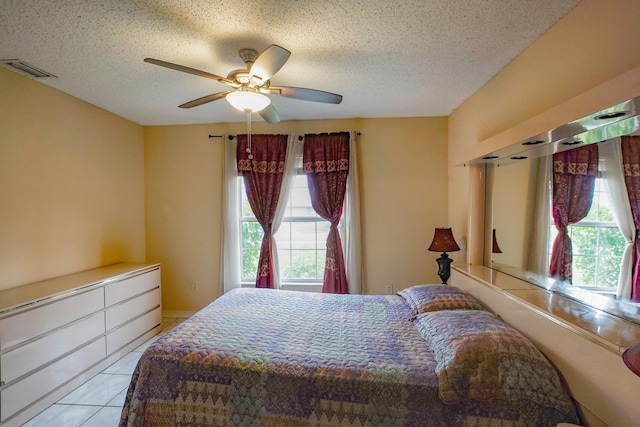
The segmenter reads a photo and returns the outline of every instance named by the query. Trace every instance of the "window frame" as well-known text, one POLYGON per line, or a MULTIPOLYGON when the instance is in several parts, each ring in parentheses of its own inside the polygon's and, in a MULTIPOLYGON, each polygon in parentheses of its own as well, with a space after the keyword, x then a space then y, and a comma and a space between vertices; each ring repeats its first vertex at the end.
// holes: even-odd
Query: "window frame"
MULTIPOLYGON (((237 189, 239 193, 238 201, 239 223, 238 233, 240 254, 241 259, 240 266, 240 278, 242 286, 255 284, 255 277, 244 277, 245 258, 244 255, 246 249, 252 249, 244 247, 243 234, 244 229, 243 224, 252 222, 259 225, 255 215, 244 215, 243 204, 247 199, 243 176, 239 174, 237 184, 237 189)), ((316 266, 317 278, 284 278, 280 275, 280 284, 285 285, 323 285, 326 252, 326 245, 322 248, 317 247, 320 241, 326 242, 326 234, 323 240, 318 238, 317 224, 316 226, 316 238, 315 249, 308 249, 316 252, 316 266), (320 251, 325 252, 325 257, 317 257, 320 251)), ((284 215, 280 229, 286 223, 328 223, 330 222, 320 217, 314 210, 314 216, 290 216, 284 215)), ((300 166, 296 168, 296 176, 306 176, 302 168, 302 156, 300 155, 298 161, 300 166)), ((277 257, 280 262, 281 251, 291 251, 291 249, 278 249, 277 257)), ((277 267, 280 271, 281 264, 277 267)), ((289 199, 287 203, 291 200, 288 194, 289 199)))

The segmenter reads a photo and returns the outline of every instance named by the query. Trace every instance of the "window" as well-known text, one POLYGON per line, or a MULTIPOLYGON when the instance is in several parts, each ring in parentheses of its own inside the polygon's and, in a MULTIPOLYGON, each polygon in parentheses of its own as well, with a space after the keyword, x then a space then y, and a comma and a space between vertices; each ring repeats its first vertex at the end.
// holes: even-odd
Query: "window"
MULTIPOLYGON (((586 217, 577 223, 568 226, 568 232, 572 241, 573 257, 573 285, 600 291, 607 290, 616 291, 620 266, 625 244, 625 239, 614 221, 606 187, 603 179, 598 177, 595 181, 593 198, 591 208, 586 217)), ((551 234, 549 252, 557 234, 557 231, 551 219, 551 234)))
MULTIPOLYGON (((297 173, 290 191, 282 223, 275 236, 278 253, 280 279, 282 283, 322 283, 324 272, 326 249, 326 241, 329 231, 330 223, 317 215, 311 204, 306 175, 302 171, 302 156, 298 161, 297 173)), ((263 230, 253 214, 246 195, 243 177, 238 178, 241 204, 240 231, 241 235, 242 271, 242 282, 248 283, 255 281, 257 266, 260 254, 260 248, 263 236, 263 230)))
MULTIPOLYGON (((282 209, 283 219, 274 238, 274 257, 278 265, 278 280, 284 289, 314 292, 321 292, 325 285, 324 280, 326 257, 326 241, 331 223, 320 218, 312 208, 307 183, 308 176, 302 172, 303 141, 300 137, 291 139, 296 142, 288 147, 288 153, 295 162, 287 162, 285 174, 290 180, 284 193, 288 198, 282 209)), ((244 186, 244 178, 238 175, 237 164, 237 138, 225 138, 225 154, 222 221, 221 279, 224 292, 241 287, 255 286, 263 232, 250 207, 244 186)), ((360 214, 355 143, 354 139, 350 137, 350 165, 342 216, 339 225, 350 293, 360 293, 362 281, 361 273, 360 214)))

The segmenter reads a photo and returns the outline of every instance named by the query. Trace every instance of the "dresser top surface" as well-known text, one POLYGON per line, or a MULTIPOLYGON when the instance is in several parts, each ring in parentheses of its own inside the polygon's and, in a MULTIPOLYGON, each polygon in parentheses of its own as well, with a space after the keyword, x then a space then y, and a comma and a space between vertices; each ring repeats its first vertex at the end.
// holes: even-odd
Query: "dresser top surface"
POLYGON ((120 263, 79 272, 0 291, 0 316, 9 312, 44 301, 62 297, 73 292, 89 287, 105 284, 111 281, 118 281, 132 275, 138 274, 147 270, 158 268, 161 264, 131 263, 120 263))

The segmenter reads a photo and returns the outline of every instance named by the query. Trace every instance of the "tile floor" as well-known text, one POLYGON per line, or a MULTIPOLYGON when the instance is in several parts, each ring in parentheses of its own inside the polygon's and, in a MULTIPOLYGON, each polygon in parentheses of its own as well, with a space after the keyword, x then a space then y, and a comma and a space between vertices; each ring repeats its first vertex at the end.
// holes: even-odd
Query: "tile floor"
MULTIPOLYGON (((23 425, 25 427, 50 427, 54 426, 75 427, 117 427, 119 422, 121 413, 131 376, 145 348, 158 337, 156 336, 143 344, 114 363, 23 425)), ((168 331, 186 319, 179 318, 163 318, 162 329, 161 333, 168 331)))

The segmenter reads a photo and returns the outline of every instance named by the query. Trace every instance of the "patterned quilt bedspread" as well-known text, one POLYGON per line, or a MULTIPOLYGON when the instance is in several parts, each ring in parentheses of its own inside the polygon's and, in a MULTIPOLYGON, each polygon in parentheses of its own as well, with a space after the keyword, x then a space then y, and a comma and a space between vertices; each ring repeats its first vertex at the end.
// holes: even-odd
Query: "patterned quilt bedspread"
POLYGON ((478 400, 470 399, 444 403, 439 396, 436 354, 411 321, 414 317, 411 309, 400 296, 319 294, 261 289, 237 289, 229 292, 153 343, 143 354, 133 375, 119 426, 432 426, 553 426, 562 421, 576 422, 575 413, 524 399, 509 401, 498 399, 478 400))

